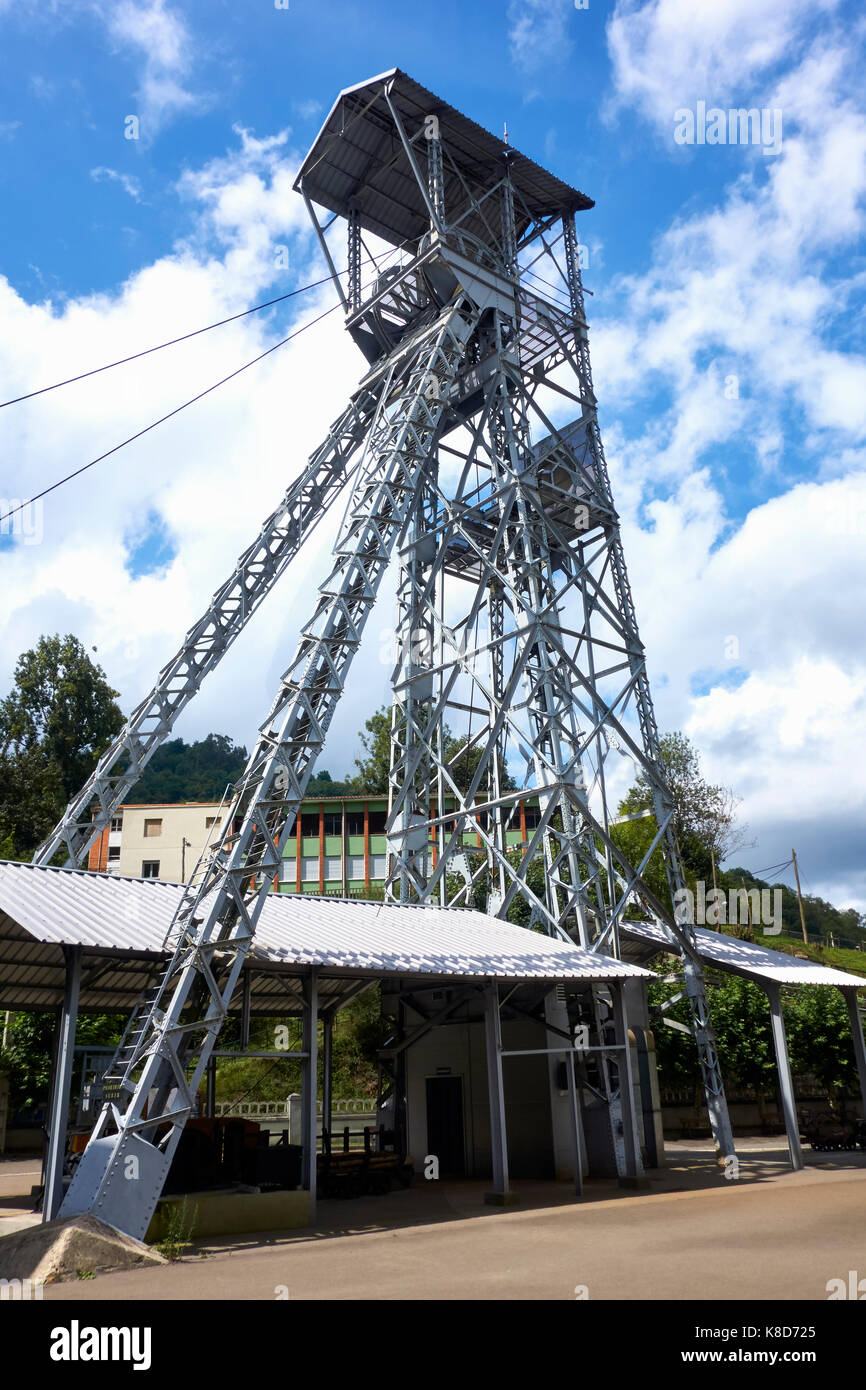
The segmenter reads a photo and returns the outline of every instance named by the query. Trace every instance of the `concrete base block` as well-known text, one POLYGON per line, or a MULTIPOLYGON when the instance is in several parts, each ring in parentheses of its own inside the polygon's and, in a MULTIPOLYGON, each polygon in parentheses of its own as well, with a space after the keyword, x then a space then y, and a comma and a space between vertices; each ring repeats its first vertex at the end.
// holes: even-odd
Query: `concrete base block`
POLYGON ((185 1223, 190 1230, 192 1239, 303 1227, 311 1223, 310 1195, 308 1191, 239 1192, 234 1189, 161 1198, 146 1234, 147 1242, 160 1242, 168 1233, 168 1225, 171 1215, 186 1203, 185 1223))
POLYGON ((512 1191, 503 1193, 495 1192, 489 1192, 484 1195, 484 1202, 488 1205, 504 1207, 515 1206, 519 1204, 520 1200, 518 1194, 512 1191))
POLYGON ((0 1279, 28 1279, 36 1283, 47 1284, 77 1277, 80 1271, 95 1272, 129 1268, 139 1265, 165 1263, 163 1257, 142 1243, 91 1216, 86 1215, 56 1220, 5 1236, 0 1241, 0 1279))

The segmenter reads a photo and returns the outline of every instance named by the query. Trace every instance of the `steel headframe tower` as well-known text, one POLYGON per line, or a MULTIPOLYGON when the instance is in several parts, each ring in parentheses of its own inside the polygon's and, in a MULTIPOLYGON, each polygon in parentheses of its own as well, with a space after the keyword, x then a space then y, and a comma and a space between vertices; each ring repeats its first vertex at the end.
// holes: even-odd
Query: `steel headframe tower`
POLYGON ((222 836, 181 905, 169 934, 170 963, 131 1021, 112 1069, 119 1099, 105 1105, 61 1208, 62 1216, 87 1211, 136 1236, 143 1237, 239 977, 264 903, 390 561, 399 563, 391 741, 388 896, 395 901, 479 906, 504 917, 516 902, 534 927, 618 956, 620 923, 630 902, 664 923, 680 948, 712 1126, 720 1154, 734 1152, 724 1093, 692 929, 654 896, 643 876, 652 853, 663 855, 671 897, 684 884, 647 675, 596 414, 574 214, 593 203, 396 70, 340 94, 297 179, 346 314, 346 325, 369 365, 350 402, 127 725, 35 859, 43 863, 65 847, 70 865, 80 862, 179 715, 349 480, 353 485, 329 571, 223 822, 222 836), (609 759, 624 756, 652 788, 656 830, 641 863, 630 864, 612 835, 607 793, 609 759), (334 252, 326 232, 344 218, 348 248, 334 252), (361 286, 365 253, 378 266, 373 285, 361 286), (520 827, 520 847, 509 848, 505 833, 520 827), (313 204, 333 214, 323 228, 313 204))

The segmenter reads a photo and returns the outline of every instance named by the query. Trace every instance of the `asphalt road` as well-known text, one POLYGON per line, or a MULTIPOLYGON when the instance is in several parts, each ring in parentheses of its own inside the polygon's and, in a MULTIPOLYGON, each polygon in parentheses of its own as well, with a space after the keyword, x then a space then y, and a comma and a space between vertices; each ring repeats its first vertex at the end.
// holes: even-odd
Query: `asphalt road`
POLYGON ((758 1153, 746 1157, 742 1181, 732 1182, 684 1159, 646 1192, 628 1193, 599 1188, 583 1203, 572 1200, 563 1185, 541 1184, 523 1186, 521 1207, 495 1210, 482 1205, 482 1185, 441 1186, 346 1203, 321 1203, 321 1223, 315 1231, 252 1237, 225 1247, 212 1246, 169 1266, 106 1275, 45 1288, 45 1300, 140 1299, 177 1300, 360 1300, 596 1299, 827 1300, 827 1282, 854 1270, 866 1277, 866 1169, 863 1155, 832 1155, 796 1174, 758 1153))

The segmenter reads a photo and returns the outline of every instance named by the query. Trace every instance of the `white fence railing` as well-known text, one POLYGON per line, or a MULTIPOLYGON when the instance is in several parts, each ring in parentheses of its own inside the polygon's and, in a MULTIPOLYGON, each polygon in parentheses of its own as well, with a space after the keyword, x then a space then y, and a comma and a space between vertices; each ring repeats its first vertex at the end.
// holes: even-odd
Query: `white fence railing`
MULTIPOLYGON (((295 1107, 300 1104, 300 1096, 292 1095, 281 1101, 264 1102, 250 1101, 224 1102, 215 1104, 215 1112, 218 1117, 230 1117, 254 1120, 289 1118, 295 1107)), ((332 1121, 335 1127, 339 1119, 349 1119, 353 1118, 374 1119, 376 1115, 376 1100, 361 1098, 357 1099, 334 1100, 331 1105, 332 1121)), ((321 1102, 316 1108, 320 1120, 323 1112, 321 1102)))

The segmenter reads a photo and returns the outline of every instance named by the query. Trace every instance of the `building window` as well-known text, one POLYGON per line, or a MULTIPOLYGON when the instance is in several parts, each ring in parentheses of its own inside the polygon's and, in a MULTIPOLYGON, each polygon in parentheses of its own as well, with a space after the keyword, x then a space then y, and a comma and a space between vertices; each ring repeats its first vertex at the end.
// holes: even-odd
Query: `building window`
POLYGON ((111 833, 118 833, 122 831, 123 817, 121 816, 111 817, 110 828, 111 833))
POLYGON ((301 834, 305 837, 318 837, 319 831, 319 817, 318 813, 304 813, 301 817, 301 834))
POLYGON ((210 829, 215 826, 218 827, 221 825, 221 817, 215 817, 211 816, 205 818, 205 828, 210 829))
POLYGON ((146 819, 144 821, 144 837, 153 837, 160 836, 162 832, 162 819, 146 819))
POLYGON ((113 862, 119 860, 120 856, 120 846, 109 846, 108 853, 108 862, 113 862))
POLYGON ((538 828, 540 821, 541 814, 539 806, 525 805, 525 824, 527 830, 534 830, 538 828))
POLYGON ((158 878, 160 865, 159 861, 143 861, 142 866, 142 878, 147 879, 153 879, 158 878))
POLYGON ((314 857, 303 857, 301 862, 302 866, 302 881, 307 882, 317 882, 319 877, 319 861, 318 856, 314 857))
POLYGON ((342 861, 340 856, 325 856, 324 863, 324 878, 326 882, 339 882, 342 878, 342 861))
POLYGON ((365 877, 365 864, 363 855, 349 855, 347 858, 347 878, 352 881, 363 881, 365 877))
POLYGON ((387 855, 370 855, 370 868, 371 878, 376 879, 384 879, 387 871, 387 855))
POLYGON ((387 818, 387 810, 370 810, 369 815, 369 830, 371 835, 379 835, 385 833, 387 818))
POLYGON ((324 833, 328 836, 340 836, 342 833, 342 814, 339 812, 325 812, 324 817, 324 833))
POLYGON ((346 831, 347 835, 361 836, 364 832, 364 814, 360 811, 353 811, 346 814, 346 831))

